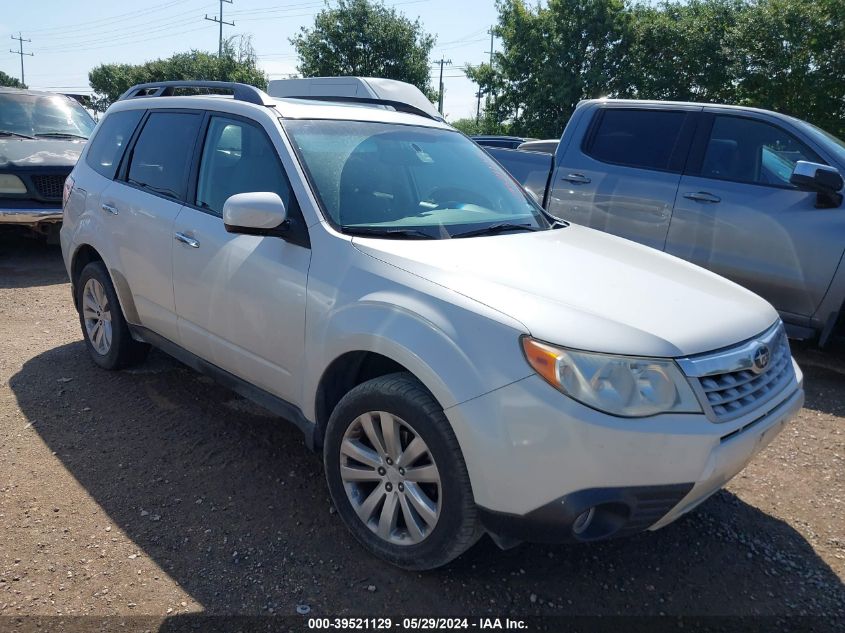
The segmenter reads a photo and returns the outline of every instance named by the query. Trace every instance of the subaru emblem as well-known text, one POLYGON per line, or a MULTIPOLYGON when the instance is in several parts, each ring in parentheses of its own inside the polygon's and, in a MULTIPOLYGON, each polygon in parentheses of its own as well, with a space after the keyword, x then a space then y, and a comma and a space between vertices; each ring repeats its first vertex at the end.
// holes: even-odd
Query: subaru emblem
POLYGON ((761 344, 754 352, 752 359, 752 370, 756 373, 761 373, 767 369, 770 361, 770 351, 767 345, 761 344))

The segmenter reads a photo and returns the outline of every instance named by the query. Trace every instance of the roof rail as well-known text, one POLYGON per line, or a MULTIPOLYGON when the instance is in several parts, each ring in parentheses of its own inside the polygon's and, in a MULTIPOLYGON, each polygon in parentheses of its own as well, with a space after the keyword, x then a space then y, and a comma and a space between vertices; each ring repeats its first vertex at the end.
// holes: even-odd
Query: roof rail
POLYGON ((412 105, 403 102, 385 99, 367 97, 349 96, 339 96, 292 95, 284 98, 311 100, 315 101, 349 103, 357 103, 371 105, 379 105, 393 107, 396 111, 408 113, 426 117, 441 122, 443 119, 412 105))
POLYGON ((275 106, 275 102, 263 91, 253 86, 247 84, 232 82, 197 80, 170 81, 154 82, 135 85, 128 89, 118 100, 124 100, 132 98, 143 97, 173 96, 176 89, 184 88, 188 89, 201 88, 231 91, 235 100, 265 106, 275 106))

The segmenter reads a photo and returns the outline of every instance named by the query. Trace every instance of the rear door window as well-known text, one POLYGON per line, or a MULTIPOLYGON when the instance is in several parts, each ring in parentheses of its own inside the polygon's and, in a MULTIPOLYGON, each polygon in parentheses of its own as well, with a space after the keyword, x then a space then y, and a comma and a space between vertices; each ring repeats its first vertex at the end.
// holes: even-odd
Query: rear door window
POLYGON ((202 113, 172 112, 151 112, 133 149, 127 177, 128 182, 156 194, 180 200, 184 199, 189 168, 195 146, 197 134, 202 120, 202 113))
POLYGON ((137 125, 144 114, 144 110, 127 110, 113 113, 106 117, 96 135, 90 142, 86 159, 87 164, 98 173, 110 179, 114 178, 118 166, 127 145, 137 125))
POLYGON ((686 125, 692 113, 677 110, 605 108, 598 113, 594 129, 587 139, 586 154, 602 162, 645 169, 680 172, 683 166, 692 130, 690 125, 686 125))

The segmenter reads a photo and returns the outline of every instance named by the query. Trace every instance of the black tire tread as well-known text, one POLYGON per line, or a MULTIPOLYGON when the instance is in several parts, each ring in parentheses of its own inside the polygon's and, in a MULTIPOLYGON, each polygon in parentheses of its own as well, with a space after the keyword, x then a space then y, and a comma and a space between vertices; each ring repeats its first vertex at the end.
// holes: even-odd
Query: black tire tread
POLYGON ((397 396, 419 410, 435 423, 457 467, 457 480, 452 483, 460 488, 462 502, 460 510, 462 519, 460 527, 446 548, 437 555, 424 560, 410 562, 394 558, 389 558, 390 562, 404 568, 418 571, 431 569, 445 565, 459 556, 476 543, 483 533, 474 499, 470 480, 458 441, 443 411, 431 393, 409 372, 399 372, 375 378, 357 386, 344 396, 335 408, 332 416, 350 401, 367 396, 397 396))

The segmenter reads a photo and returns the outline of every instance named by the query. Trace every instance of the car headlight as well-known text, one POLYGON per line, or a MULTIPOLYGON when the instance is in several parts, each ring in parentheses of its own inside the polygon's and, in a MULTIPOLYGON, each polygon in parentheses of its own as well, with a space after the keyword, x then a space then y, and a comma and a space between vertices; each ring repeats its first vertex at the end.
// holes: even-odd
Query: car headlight
POLYGON ((527 361, 537 373, 554 387, 575 400, 589 407, 620 417, 644 417, 666 412, 689 413, 701 412, 701 407, 687 380, 673 360, 620 356, 571 350, 556 347, 523 335, 522 344, 527 361))
POLYGON ((19 194, 26 193, 27 191, 26 187, 20 178, 11 174, 0 174, 0 193, 13 194, 19 194))

